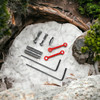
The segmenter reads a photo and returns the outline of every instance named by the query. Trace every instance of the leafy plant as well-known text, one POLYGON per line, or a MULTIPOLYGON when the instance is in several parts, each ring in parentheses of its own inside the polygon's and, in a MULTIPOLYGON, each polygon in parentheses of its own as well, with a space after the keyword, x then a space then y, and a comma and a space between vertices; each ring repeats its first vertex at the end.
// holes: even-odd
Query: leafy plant
POLYGON ((87 50, 90 50, 94 52, 94 59, 95 61, 98 60, 100 61, 100 16, 99 18, 93 26, 90 27, 92 28, 88 31, 86 36, 85 37, 85 43, 87 46, 86 47, 82 47, 81 50, 84 54, 87 50))
POLYGON ((8 7, 15 12, 22 14, 22 13, 25 14, 26 12, 28 1, 29 0, 8 0, 8 7))
POLYGON ((82 47, 81 48, 81 52, 84 53, 85 53, 90 49, 86 46, 82 47))
POLYGON ((100 12, 100 5, 89 3, 88 2, 85 8, 86 12, 88 16, 94 16, 92 17, 97 18, 99 16, 100 12))
POLYGON ((7 8, 7 0, 0 0, 0 38, 1 38, 5 35, 10 34, 10 29, 9 31, 8 23, 7 23, 9 18, 9 14, 7 8))
POLYGON ((22 13, 25 14, 27 7, 27 1, 29 0, 0 0, 0 39, 4 36, 6 35, 10 35, 11 34, 10 30, 8 26, 8 21, 10 16, 8 12, 7 6, 14 12, 16 12, 22 14, 22 13))
POLYGON ((98 18, 100 13, 100 1, 96 0, 77 0, 79 4, 79 10, 81 14, 84 14, 90 17, 94 18, 98 18))

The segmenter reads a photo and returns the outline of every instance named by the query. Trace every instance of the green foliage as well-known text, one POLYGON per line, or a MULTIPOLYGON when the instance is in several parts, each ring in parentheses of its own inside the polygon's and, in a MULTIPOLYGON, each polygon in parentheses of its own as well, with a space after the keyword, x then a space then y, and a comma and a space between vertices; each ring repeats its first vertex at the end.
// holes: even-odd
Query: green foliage
POLYGON ((82 47, 81 48, 81 52, 84 53, 85 53, 90 49, 86 46, 82 47))
POLYGON ((18 14, 23 14, 21 13, 25 14, 26 12, 28 1, 29 0, 8 0, 8 7, 15 12, 20 13, 18 14))
POLYGON ((5 35, 6 35, 10 34, 10 30, 9 30, 7 22, 8 22, 9 16, 7 9, 7 0, 0 0, 0 38, 1 38, 5 35))
POLYGON ((86 47, 82 47, 81 50, 84 53, 86 52, 86 50, 90 50, 93 51, 95 55, 94 55, 94 60, 99 60, 100 61, 100 17, 98 20, 93 26, 91 26, 91 29, 87 33, 86 37, 85 37, 85 43, 87 45, 87 48, 86 47), (88 49, 87 48, 88 48, 88 49))
POLYGON ((81 14, 84 14, 90 17, 94 18, 98 18, 98 17, 100 13, 100 1, 98 0, 77 0, 80 6, 79 5, 79 10, 81 14))
POLYGON ((88 2, 89 3, 94 1, 92 0, 77 0, 80 5, 86 4, 88 2))
POLYGON ((16 12, 20 14, 23 14, 21 13, 25 14, 27 7, 27 1, 29 0, 0 0, 0 40, 3 36, 8 35, 12 34, 11 33, 9 29, 8 24, 9 16, 10 16, 7 9, 7 5, 13 12, 16 12))
POLYGON ((89 3, 88 2, 85 9, 88 16, 94 16, 92 17, 97 18, 100 13, 100 5, 89 3))

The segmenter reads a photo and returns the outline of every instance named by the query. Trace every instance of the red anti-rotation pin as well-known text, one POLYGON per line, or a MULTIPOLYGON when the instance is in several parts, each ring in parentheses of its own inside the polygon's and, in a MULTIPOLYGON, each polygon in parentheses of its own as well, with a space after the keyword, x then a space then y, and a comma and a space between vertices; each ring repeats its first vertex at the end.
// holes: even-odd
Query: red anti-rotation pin
POLYGON ((50 56, 46 56, 45 55, 44 60, 48 61, 47 60, 50 58, 61 54, 62 56, 65 52, 62 50, 58 53, 54 54, 50 56))
POLYGON ((62 47, 66 47, 68 44, 67 43, 63 43, 63 44, 52 48, 48 48, 48 51, 51 52, 52 52, 52 50, 62 47))

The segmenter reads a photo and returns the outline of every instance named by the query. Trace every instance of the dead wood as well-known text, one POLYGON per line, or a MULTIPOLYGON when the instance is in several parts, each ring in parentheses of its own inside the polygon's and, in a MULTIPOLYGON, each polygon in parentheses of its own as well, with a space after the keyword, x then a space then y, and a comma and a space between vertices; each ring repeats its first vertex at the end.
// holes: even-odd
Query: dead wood
POLYGON ((35 12, 37 12, 38 14, 46 16, 46 15, 51 15, 49 17, 53 17, 53 19, 61 21, 62 20, 63 22, 68 22, 73 24, 78 27, 84 31, 87 31, 90 28, 82 20, 79 20, 79 17, 78 20, 79 22, 78 22, 73 19, 72 19, 66 15, 64 12, 62 12, 55 8, 52 8, 52 7, 45 7, 45 6, 34 6, 34 5, 28 5, 28 7, 31 7, 35 12), (56 17, 53 17, 55 15, 56 17), (58 18, 55 18, 58 17, 58 18))

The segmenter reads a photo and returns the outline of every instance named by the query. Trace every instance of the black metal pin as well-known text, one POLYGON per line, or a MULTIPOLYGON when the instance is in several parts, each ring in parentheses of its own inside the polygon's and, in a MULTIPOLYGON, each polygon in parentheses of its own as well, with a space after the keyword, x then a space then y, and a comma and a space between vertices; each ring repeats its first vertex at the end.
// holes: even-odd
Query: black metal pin
POLYGON ((54 37, 52 37, 49 42, 49 45, 51 45, 54 39, 54 37))
POLYGON ((36 38, 32 41, 36 44, 38 39, 40 36, 42 32, 43 31, 39 31, 36 38))
POLYGON ((27 57, 23 55, 20 55, 23 57, 31 61, 44 67, 48 69, 53 71, 57 71, 59 67, 61 60, 61 58, 59 61, 57 65, 56 69, 53 69, 46 66, 34 60, 27 57))
POLYGON ((48 35, 49 34, 45 34, 45 35, 41 43, 40 42, 40 46, 43 46, 43 44, 46 39, 48 35))
POLYGON ((26 54, 33 57, 37 59, 41 59, 39 58, 41 57, 27 50, 24 51, 25 53, 26 54))
POLYGON ((42 55, 44 53, 36 49, 29 46, 26 47, 26 48, 31 51, 37 54, 42 55))
POLYGON ((53 76, 45 72, 34 67, 28 64, 25 64, 28 66, 40 72, 42 72, 42 73, 47 75, 57 80, 62 81, 64 79, 67 69, 68 68, 65 68, 64 73, 61 79, 53 76))

